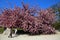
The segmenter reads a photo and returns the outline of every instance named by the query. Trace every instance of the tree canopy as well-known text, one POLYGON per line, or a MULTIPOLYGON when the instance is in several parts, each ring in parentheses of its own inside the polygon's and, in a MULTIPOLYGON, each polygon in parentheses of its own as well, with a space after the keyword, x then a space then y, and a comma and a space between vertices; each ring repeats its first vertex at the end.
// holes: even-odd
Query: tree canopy
POLYGON ((25 3, 22 3, 23 7, 24 8, 17 7, 17 6, 13 9, 5 9, 0 16, 0 24, 1 26, 11 28, 11 27, 15 28, 13 27, 18 28, 16 27, 23 29, 23 31, 27 32, 25 31, 27 31, 31 33, 32 34, 48 34, 55 33, 55 30, 52 26, 52 25, 55 20, 54 21, 55 17, 54 10, 51 8, 49 8, 45 10, 39 9, 41 10, 39 10, 35 8, 29 8, 29 6, 24 4, 25 3), (33 16, 36 14, 37 14, 37 16, 33 16))

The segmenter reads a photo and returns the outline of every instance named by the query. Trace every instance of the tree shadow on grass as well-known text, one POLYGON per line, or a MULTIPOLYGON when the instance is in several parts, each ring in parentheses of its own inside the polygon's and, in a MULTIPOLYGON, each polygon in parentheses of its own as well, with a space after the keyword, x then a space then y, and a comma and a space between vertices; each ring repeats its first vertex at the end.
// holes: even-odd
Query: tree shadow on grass
POLYGON ((24 35, 33 36, 45 35, 52 35, 50 34, 41 34, 43 33, 37 34, 32 34, 28 32, 24 32, 23 30, 17 30, 16 35, 18 35, 14 37, 16 37, 20 35, 24 35))
POLYGON ((16 34, 19 36, 20 35, 25 35, 25 34, 29 36, 33 36, 42 35, 40 34, 32 34, 28 32, 24 32, 23 30, 18 30, 16 34))
POLYGON ((22 30, 18 30, 16 34, 19 35, 30 34, 29 32, 25 32, 22 30))

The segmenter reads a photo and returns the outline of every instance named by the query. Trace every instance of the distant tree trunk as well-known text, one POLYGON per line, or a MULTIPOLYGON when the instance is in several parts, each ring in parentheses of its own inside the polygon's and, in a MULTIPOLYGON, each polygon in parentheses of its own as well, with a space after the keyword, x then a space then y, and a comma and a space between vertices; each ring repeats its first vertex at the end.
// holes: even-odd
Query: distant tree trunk
POLYGON ((11 35, 7 36, 12 38, 12 26, 10 29, 10 34, 11 35))
POLYGON ((17 30, 16 28, 15 31, 15 35, 17 31, 17 30))

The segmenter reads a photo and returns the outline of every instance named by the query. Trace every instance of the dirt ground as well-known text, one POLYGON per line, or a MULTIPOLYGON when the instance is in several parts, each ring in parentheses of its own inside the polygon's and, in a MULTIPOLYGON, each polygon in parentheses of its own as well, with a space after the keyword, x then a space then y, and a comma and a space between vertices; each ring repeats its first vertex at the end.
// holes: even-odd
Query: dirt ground
POLYGON ((42 35, 30 36, 25 34, 16 36, 13 35, 13 38, 8 38, 8 35, 6 35, 0 34, 0 40, 60 40, 60 32, 56 33, 58 34, 46 35, 42 35))
POLYGON ((34 36, 25 34, 15 35, 13 33, 13 38, 8 38, 8 36, 10 33, 10 29, 7 29, 7 30, 2 33, 4 34, 0 34, 0 40, 60 40, 60 32, 58 31, 55 32, 58 34, 46 35, 32 35, 34 36))

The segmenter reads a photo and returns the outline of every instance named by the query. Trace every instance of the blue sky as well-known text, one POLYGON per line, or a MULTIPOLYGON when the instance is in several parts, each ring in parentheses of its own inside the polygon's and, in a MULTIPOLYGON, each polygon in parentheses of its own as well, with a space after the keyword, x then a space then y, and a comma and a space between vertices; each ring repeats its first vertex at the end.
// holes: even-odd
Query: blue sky
POLYGON ((28 3, 30 7, 35 6, 39 6, 39 7, 44 9, 49 7, 59 2, 60 2, 60 0, 4 0, 0 0, 0 8, 13 8, 15 4, 16 5, 20 7, 22 7, 21 1, 22 2, 23 1, 25 4, 28 3))

